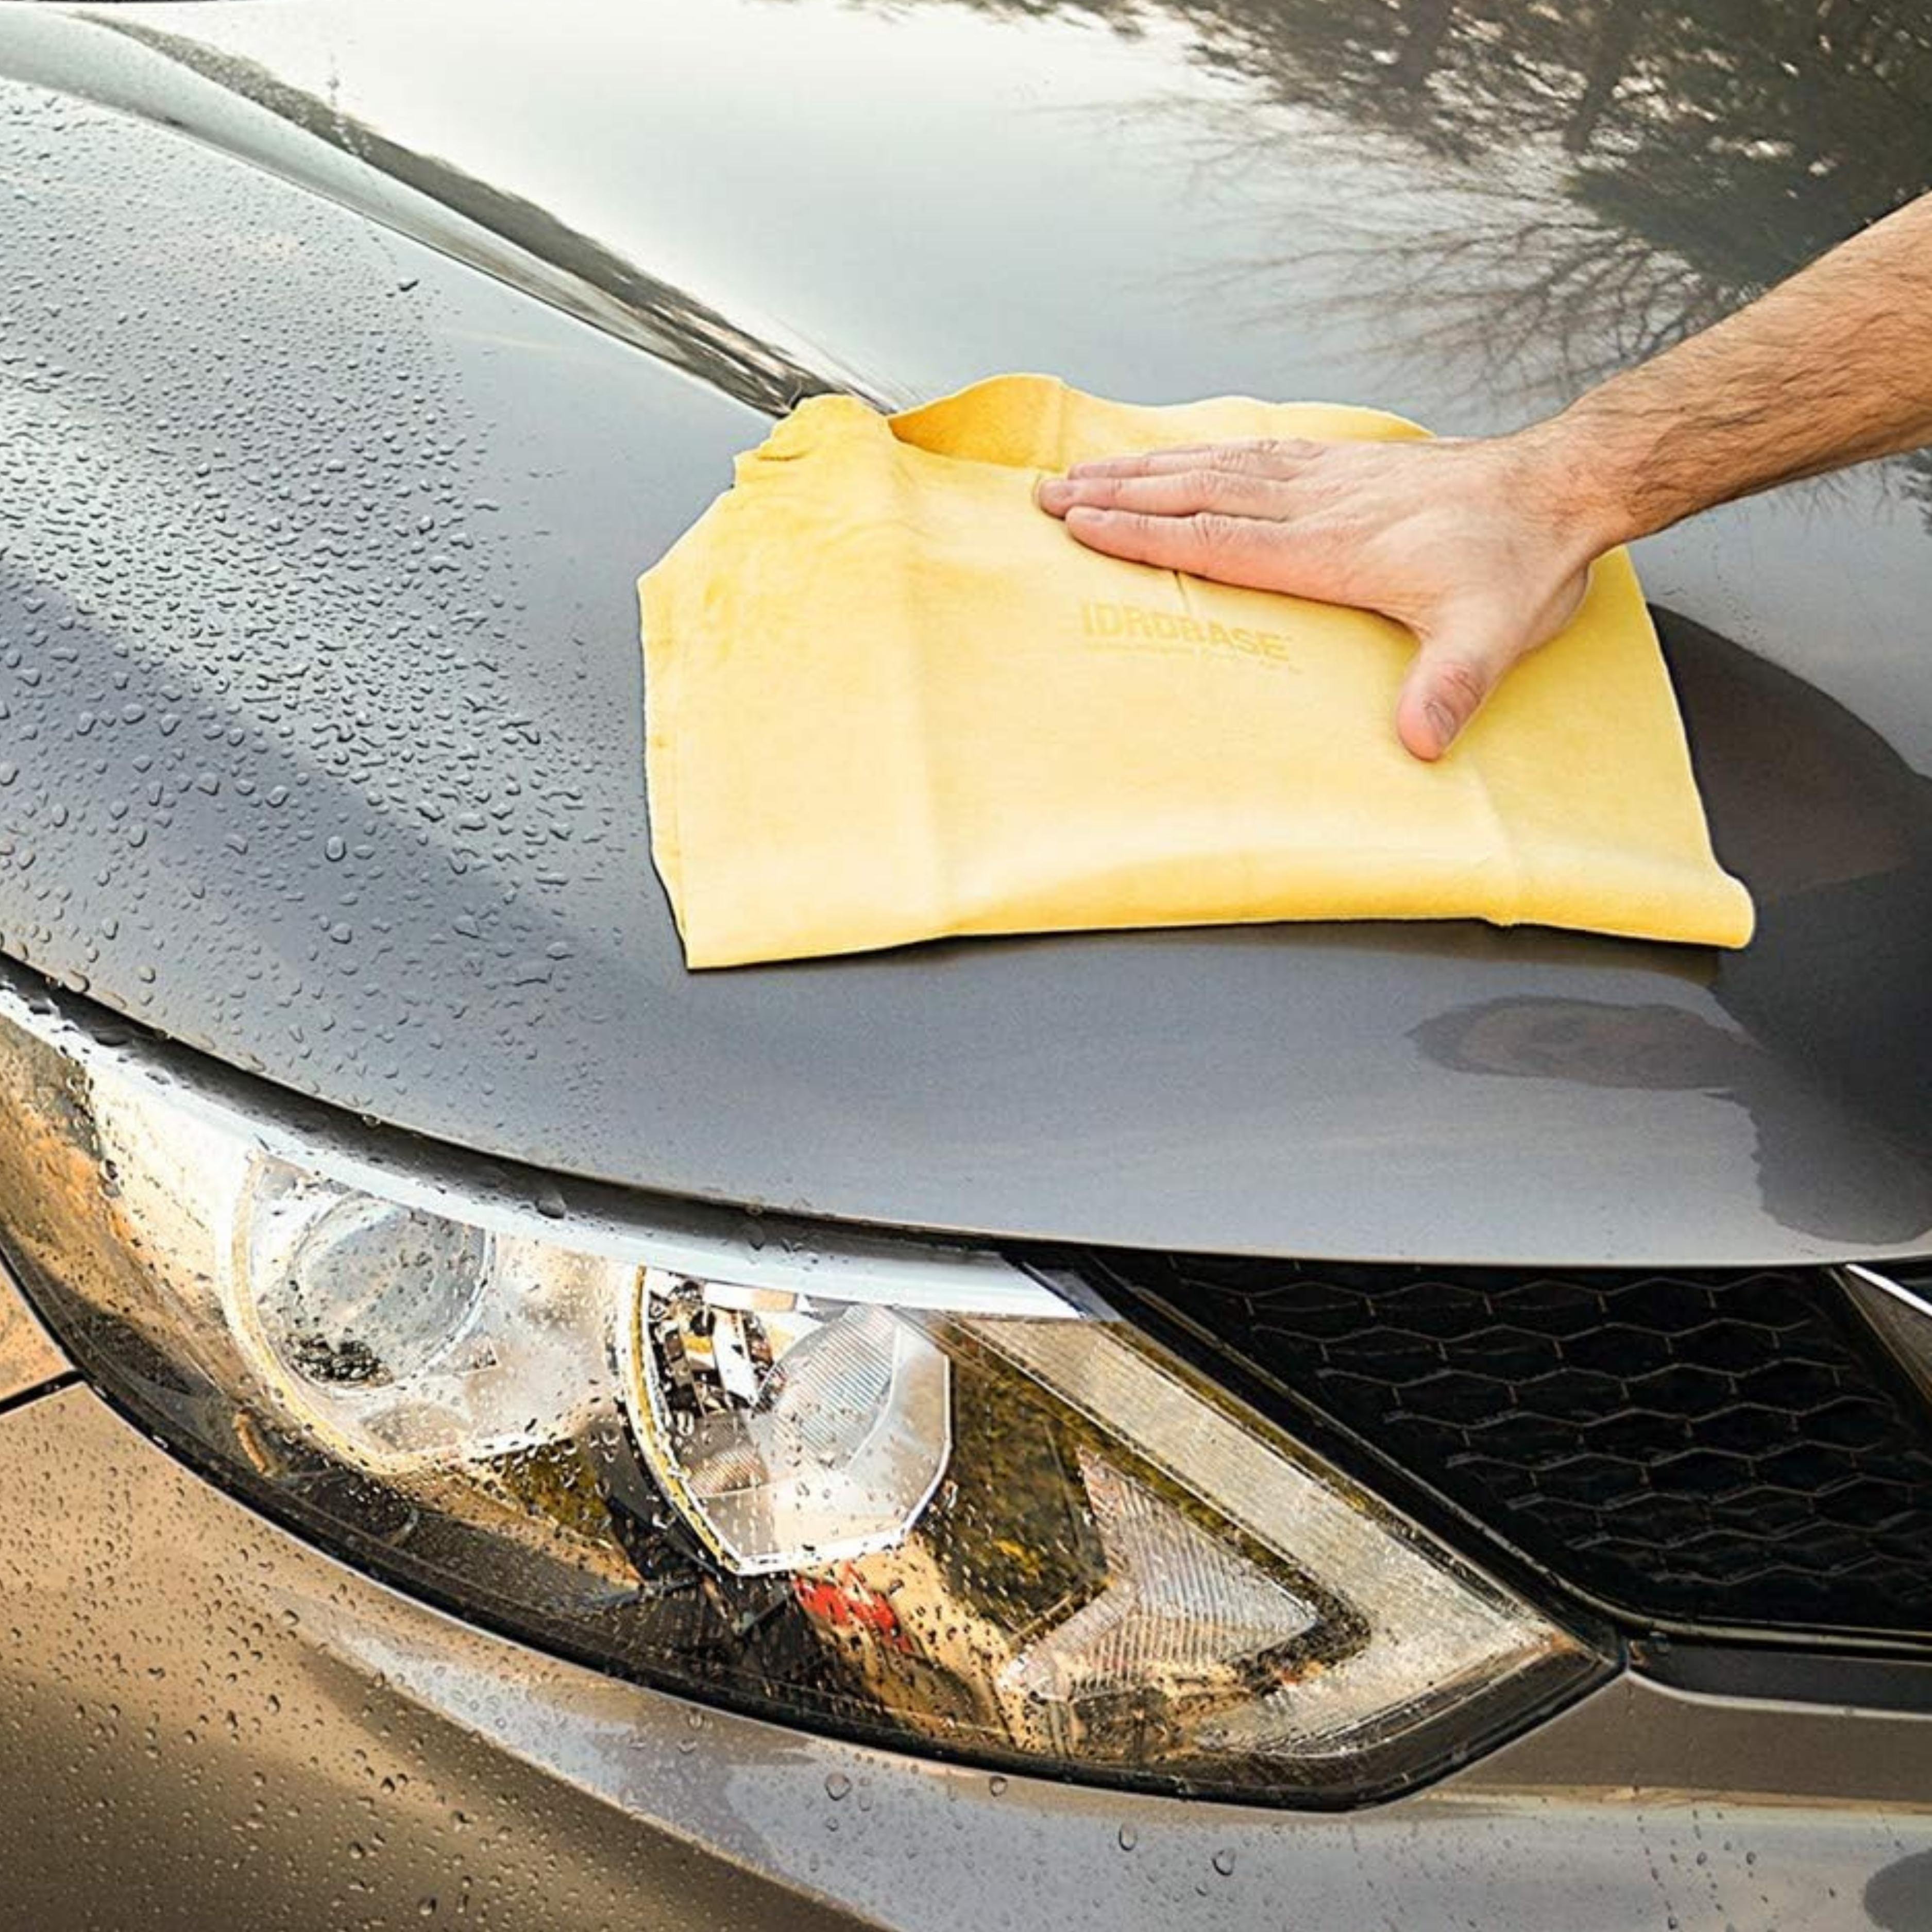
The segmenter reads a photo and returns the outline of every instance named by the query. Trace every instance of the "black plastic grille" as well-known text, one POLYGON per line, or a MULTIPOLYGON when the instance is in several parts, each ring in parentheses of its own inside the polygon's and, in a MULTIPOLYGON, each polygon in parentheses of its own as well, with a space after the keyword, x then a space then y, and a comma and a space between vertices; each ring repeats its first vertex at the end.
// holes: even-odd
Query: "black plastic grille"
POLYGON ((1536 1275, 1109 1255, 1096 1274, 1166 1309, 1258 1370, 1262 1381, 1330 1418, 1557 1575, 1636 1619, 1672 1624, 1932 1634, 1932 1416, 1824 1270, 1702 1275, 1536 1275))

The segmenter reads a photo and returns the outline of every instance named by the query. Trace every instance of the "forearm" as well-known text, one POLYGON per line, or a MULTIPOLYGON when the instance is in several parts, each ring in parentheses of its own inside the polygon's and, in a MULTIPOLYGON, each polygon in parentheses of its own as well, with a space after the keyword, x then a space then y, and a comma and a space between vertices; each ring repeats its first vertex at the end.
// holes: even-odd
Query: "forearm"
POLYGON ((1726 320, 1586 394, 1560 415, 1511 438, 1546 480, 1550 499, 1595 550, 1664 527, 1697 511, 1782 482, 1932 442, 1932 195, 1875 224, 1726 320))

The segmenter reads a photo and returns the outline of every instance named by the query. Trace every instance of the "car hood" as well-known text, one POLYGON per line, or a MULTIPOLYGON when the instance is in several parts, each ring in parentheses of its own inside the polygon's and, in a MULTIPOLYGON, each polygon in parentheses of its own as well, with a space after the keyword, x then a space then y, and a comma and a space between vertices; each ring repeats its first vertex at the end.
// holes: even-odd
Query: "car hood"
POLYGON ((1753 1263, 1911 1251, 1932 1227, 1932 798, 1925 469, 1904 464, 1722 511, 1640 549, 1723 858, 1756 894, 1762 930, 1738 955, 1459 923, 1286 927, 1024 938, 690 976, 648 851, 634 580, 729 479, 729 459, 801 394, 844 388, 890 406, 1015 368, 1146 400, 1230 391, 1377 404, 1454 433, 1497 429, 1723 309, 1902 197, 1928 86, 1823 34, 1762 49, 1715 5, 1682 20, 1611 4, 1586 30, 1510 6, 1266 0, 1067 7, 710 0, 673 10, 194 6, 0 11, 0 132, 8 240, 0 260, 0 929, 6 952, 185 1042, 350 1110, 513 1160, 635 1187, 896 1226, 1185 1249, 1518 1264, 1753 1263))

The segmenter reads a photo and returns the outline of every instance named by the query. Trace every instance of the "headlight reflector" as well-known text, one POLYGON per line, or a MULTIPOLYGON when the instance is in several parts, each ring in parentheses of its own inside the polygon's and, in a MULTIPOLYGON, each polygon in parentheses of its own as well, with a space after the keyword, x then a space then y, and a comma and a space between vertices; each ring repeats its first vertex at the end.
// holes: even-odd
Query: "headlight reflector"
POLYGON ((946 1358, 918 1328, 878 1305, 853 1304, 813 1313, 803 1297, 772 1290, 735 1289, 646 1268, 634 1294, 625 1364, 628 1412, 652 1475, 727 1569, 741 1575, 801 1569, 895 1546, 916 1522, 944 1473, 951 1444, 946 1358))
POLYGON ((0 1236, 44 1312, 97 1383, 184 1455, 320 1542, 463 1613, 608 1670, 782 1720, 1028 1769, 1288 1802, 1336 1804, 1402 1788, 1466 1756, 1602 1675, 1604 1647, 1549 1618, 1126 1324, 987 1252, 797 1229, 751 1231, 738 1216, 583 1192, 562 1220, 510 1176, 416 1150, 406 1168, 383 1164, 382 1142, 153 1044, 109 1040, 0 980, 0 1236))

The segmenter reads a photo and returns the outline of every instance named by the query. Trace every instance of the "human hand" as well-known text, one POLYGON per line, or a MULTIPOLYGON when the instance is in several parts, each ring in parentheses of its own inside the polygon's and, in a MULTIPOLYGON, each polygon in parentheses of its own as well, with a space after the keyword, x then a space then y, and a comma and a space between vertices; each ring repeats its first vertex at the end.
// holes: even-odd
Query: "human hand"
POLYGON ((1379 442, 1251 441, 1184 446, 1081 464, 1040 484, 1038 502, 1084 545, 1112 555, 1231 584, 1376 610, 1410 628, 1419 645, 1396 707, 1396 730, 1408 751, 1424 760, 1440 758, 1509 669, 1568 622, 1583 596, 1590 560, 1616 540, 1616 533, 1571 499, 1563 466, 1534 433, 1500 440, 1379 442))

